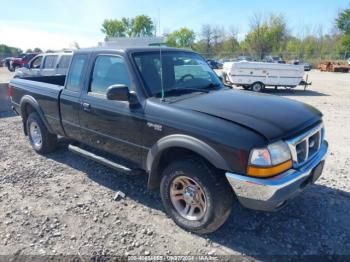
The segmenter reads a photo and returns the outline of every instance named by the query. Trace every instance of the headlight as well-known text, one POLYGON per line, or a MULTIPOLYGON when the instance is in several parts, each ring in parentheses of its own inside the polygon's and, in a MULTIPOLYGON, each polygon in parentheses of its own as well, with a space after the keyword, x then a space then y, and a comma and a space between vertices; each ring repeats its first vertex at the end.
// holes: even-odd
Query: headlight
POLYGON ((280 141, 269 145, 265 148, 258 149, 254 149, 251 151, 247 170, 247 174, 251 176, 262 177, 267 177, 275 175, 280 173, 292 167, 291 153, 287 144, 282 141, 280 141))

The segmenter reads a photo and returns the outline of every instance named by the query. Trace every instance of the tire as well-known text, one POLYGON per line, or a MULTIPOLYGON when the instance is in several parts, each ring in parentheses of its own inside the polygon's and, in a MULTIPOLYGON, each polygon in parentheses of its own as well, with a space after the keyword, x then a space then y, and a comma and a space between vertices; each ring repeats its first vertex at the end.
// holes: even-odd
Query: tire
POLYGON ((14 72, 15 71, 14 68, 9 65, 7 66, 9 67, 7 67, 10 72, 14 72))
POLYGON ((263 84, 259 82, 256 82, 252 84, 250 88, 251 88, 252 91, 257 92, 262 92, 264 88, 264 85, 263 84))
POLYGON ((31 145, 36 152, 40 154, 45 154, 54 151, 57 145, 57 135, 54 135, 50 133, 37 113, 32 113, 28 116, 27 121, 27 128, 29 140, 31 145))
POLYGON ((14 67, 13 65, 13 72, 17 70, 17 69, 21 67, 19 65, 15 65, 14 67))
MULTIPOLYGON (((204 234, 213 232, 219 228, 227 219, 231 212, 234 194, 232 189, 224 176, 219 174, 212 168, 207 165, 203 160, 196 158, 189 158, 185 160, 179 160, 169 164, 164 170, 162 174, 162 178, 160 187, 160 191, 163 204, 167 213, 174 221, 178 225, 184 229, 199 234, 204 234), (190 215, 193 205, 198 205, 195 203, 189 205, 192 206, 181 214, 178 210, 181 208, 186 209, 187 203, 184 199, 176 201, 172 189, 181 184, 182 188, 178 190, 179 186, 175 190, 185 192, 188 188, 193 189, 193 187, 199 186, 201 190, 201 197, 202 201, 197 201, 205 204, 205 208, 201 210, 196 207, 193 212, 193 218, 185 217, 186 214, 190 215), (193 183, 186 187, 182 187, 183 183, 176 184, 177 181, 181 181, 186 177, 193 183)), ((195 195, 198 196, 196 191, 195 195)), ((178 197, 182 194, 176 196, 178 197)))

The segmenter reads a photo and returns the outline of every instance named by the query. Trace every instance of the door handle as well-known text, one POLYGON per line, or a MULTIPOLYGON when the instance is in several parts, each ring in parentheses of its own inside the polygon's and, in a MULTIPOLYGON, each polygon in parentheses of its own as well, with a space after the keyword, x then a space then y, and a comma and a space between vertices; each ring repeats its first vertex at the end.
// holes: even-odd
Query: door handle
POLYGON ((91 105, 87 103, 82 103, 82 107, 84 111, 90 111, 91 109, 91 105))

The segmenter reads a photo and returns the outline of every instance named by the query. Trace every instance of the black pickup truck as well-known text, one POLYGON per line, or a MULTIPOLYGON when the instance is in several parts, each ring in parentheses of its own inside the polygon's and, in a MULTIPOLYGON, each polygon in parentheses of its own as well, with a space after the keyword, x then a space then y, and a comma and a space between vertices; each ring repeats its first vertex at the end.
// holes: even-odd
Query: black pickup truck
POLYGON ((235 198, 245 207, 259 210, 270 211, 278 210, 321 175, 328 144, 324 139, 324 130, 321 113, 317 109, 302 103, 269 95, 238 91, 225 87, 203 58, 190 50, 163 48, 134 48, 119 50, 87 49, 74 52, 67 76, 56 76, 16 79, 10 80, 9 93, 12 98, 13 109, 22 116, 24 131, 35 151, 42 154, 49 153, 55 149, 58 137, 66 137, 72 142, 69 146, 70 150, 125 173, 142 173, 148 176, 148 188, 153 189, 160 188, 160 193, 166 212, 180 226, 195 233, 210 233, 220 227, 229 215, 235 198))

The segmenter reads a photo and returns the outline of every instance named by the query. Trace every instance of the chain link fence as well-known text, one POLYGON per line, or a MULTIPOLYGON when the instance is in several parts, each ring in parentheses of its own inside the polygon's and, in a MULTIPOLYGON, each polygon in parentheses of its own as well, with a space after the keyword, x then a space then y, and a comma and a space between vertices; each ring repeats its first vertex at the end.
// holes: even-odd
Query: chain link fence
MULTIPOLYGON (((317 66, 321 61, 338 61, 346 64, 346 59, 350 58, 350 53, 348 52, 341 53, 335 52, 319 52, 312 54, 303 53, 289 52, 280 52, 268 54, 274 56, 278 56, 287 62, 290 62, 294 60, 298 60, 307 62, 313 65, 313 66, 317 66)), ((215 53, 214 52, 210 53, 201 53, 201 55, 207 59, 212 59, 217 60, 222 62, 229 61, 233 61, 241 57, 251 58, 254 61, 263 61, 259 57, 255 55, 248 52, 247 53, 243 52, 235 52, 231 53, 219 52, 215 53)))

